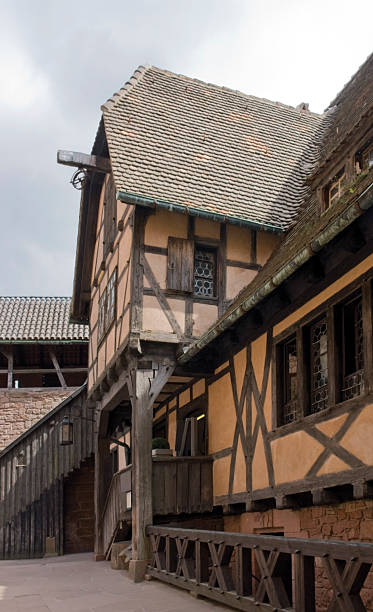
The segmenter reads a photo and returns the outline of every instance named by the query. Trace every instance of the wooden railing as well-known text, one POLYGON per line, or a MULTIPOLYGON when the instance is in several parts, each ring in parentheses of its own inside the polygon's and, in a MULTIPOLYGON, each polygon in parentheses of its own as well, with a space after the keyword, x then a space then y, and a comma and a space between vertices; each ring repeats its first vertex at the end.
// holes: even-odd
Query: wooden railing
POLYGON ((311 612, 322 609, 332 612, 350 612, 367 610, 359 594, 373 562, 373 545, 369 543, 309 540, 281 537, 210 531, 201 531, 152 526, 146 530, 151 539, 153 554, 148 573, 158 579, 183 588, 241 610, 282 611, 311 612), (315 601, 315 590, 318 595, 321 587, 324 593, 322 608, 315 601))
POLYGON ((158 515, 211 512, 213 505, 212 476, 212 458, 203 456, 195 457, 169 457, 153 457, 153 514, 158 515))
POLYGON ((130 465, 115 474, 114 475, 110 484, 105 503, 102 515, 101 526, 103 548, 105 555, 110 550, 111 544, 114 539, 120 521, 125 518, 125 514, 131 507, 131 480, 132 466, 130 465))

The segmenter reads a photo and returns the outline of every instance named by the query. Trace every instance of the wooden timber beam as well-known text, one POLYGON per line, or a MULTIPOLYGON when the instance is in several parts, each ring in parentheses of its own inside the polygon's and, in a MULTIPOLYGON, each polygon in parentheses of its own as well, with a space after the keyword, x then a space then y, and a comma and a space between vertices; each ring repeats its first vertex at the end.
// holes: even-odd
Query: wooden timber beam
POLYGON ((66 388, 67 387, 65 379, 63 375, 60 367, 55 353, 54 350, 50 349, 49 352, 52 362, 57 374, 60 383, 62 388, 66 388))
POLYGON ((111 173, 111 167, 110 160, 107 158, 78 152, 62 150, 57 150, 57 163, 64 165, 93 170, 102 173, 111 173))
MULTIPOLYGON (((55 368, 13 368, 13 376, 24 374, 40 374, 55 373, 55 368)), ((67 367, 65 368, 63 367, 59 369, 63 374, 70 373, 86 373, 88 368, 76 367, 67 367)), ((8 374, 8 369, 0 369, 0 374, 8 374)))

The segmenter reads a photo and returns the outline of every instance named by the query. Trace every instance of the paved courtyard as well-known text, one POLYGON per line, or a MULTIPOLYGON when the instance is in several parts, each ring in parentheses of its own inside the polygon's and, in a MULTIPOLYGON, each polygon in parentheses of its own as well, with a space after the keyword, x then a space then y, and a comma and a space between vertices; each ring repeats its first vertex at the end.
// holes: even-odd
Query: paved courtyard
POLYGON ((16 561, 0 561, 0 612, 214 612, 222 612, 228 609, 201 599, 196 600, 185 591, 174 588, 154 580, 137 584, 131 582, 124 571, 112 570, 107 562, 94 562, 91 554, 79 554, 47 559, 16 561))

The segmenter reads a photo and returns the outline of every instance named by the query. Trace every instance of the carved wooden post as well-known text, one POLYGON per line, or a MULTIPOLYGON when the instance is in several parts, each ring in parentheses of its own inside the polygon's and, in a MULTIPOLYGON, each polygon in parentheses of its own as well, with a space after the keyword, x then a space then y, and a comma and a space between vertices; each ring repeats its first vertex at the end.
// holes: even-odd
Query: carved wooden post
POLYGON ((174 366, 167 364, 158 368, 158 364, 152 363, 153 370, 142 370, 138 367, 132 367, 130 371, 129 383, 132 406, 132 462, 133 466, 132 479, 132 558, 129 565, 129 575, 136 582, 143 581, 147 566, 151 558, 150 540, 146 535, 146 527, 152 524, 153 515, 152 510, 152 447, 153 403, 171 374, 174 366))

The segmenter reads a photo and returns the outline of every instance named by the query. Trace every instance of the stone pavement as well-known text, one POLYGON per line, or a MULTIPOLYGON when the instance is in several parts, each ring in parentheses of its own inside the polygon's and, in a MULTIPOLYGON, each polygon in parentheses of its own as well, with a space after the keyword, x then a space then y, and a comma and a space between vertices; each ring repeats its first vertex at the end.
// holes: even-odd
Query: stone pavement
POLYGON ((137 584, 131 582, 124 571, 112 570, 108 562, 94 562, 91 554, 76 554, 46 559, 10 561, 0 561, 0 612, 223 612, 229 609, 203 599, 195 599, 187 592, 154 580, 137 584))

